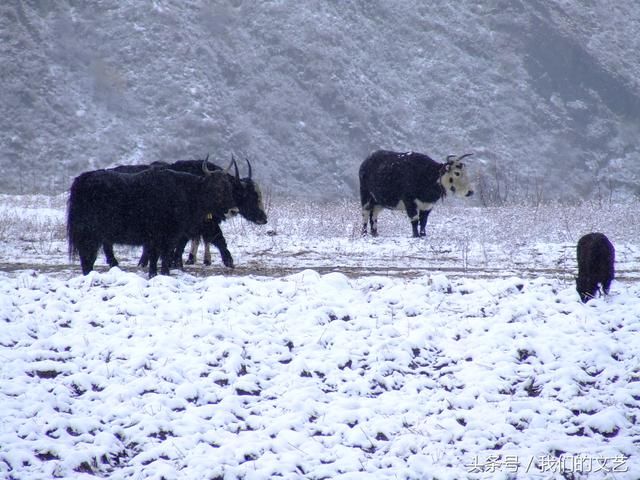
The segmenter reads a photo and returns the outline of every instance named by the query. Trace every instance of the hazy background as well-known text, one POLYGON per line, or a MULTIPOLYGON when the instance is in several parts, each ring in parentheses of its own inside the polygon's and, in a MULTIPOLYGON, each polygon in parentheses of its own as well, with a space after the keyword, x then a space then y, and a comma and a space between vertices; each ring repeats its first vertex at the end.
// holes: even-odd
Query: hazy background
POLYGON ((475 152, 473 164, 484 194, 479 199, 503 201, 529 196, 575 200, 590 195, 608 195, 624 201, 640 194, 640 8, 636 0, 596 1, 583 0, 395 1, 370 0, 332 1, 116 1, 89 2, 82 0, 32 1, 6 0, 0 3, 0 193, 64 192, 74 176, 85 170, 122 164, 204 157, 209 152, 218 163, 227 162, 232 152, 252 159, 256 176, 272 194, 311 195, 315 198, 357 197, 357 172, 360 162, 375 148, 422 151, 441 161, 449 153, 475 152))

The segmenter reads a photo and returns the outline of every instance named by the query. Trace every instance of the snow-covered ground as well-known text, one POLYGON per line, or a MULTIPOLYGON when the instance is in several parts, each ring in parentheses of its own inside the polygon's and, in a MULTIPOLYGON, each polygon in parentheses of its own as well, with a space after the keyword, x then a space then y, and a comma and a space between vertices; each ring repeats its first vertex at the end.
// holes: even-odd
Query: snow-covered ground
POLYGON ((346 202, 330 205, 272 202, 268 226, 258 227, 237 219, 222 226, 238 268, 226 271, 215 254, 213 267, 199 265, 150 280, 136 265, 139 248, 116 248, 122 267, 108 270, 100 257, 95 272, 82 277, 77 259, 68 260, 64 235, 64 197, 4 197, 0 197, 0 478, 104 478, 144 479, 395 478, 418 479, 511 478, 609 478, 635 480, 640 477, 640 276, 639 204, 474 208, 443 203, 431 215, 428 239, 411 240, 409 223, 402 214, 387 212, 380 216, 380 238, 360 238, 358 205, 346 202), (616 244, 618 277, 609 296, 581 304, 575 291, 575 243, 581 234, 601 230, 616 244))

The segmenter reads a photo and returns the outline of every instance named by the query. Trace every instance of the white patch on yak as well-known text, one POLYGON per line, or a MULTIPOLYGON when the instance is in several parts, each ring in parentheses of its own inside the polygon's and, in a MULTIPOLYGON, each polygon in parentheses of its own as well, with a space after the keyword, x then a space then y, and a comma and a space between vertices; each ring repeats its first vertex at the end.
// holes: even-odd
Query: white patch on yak
POLYGON ((424 202, 418 199, 415 199, 415 203, 418 210, 419 211, 429 211, 433 208, 434 204, 428 202, 424 202))
POLYGON ((239 209, 236 207, 234 207, 230 209, 225 213, 225 218, 229 219, 230 218, 237 215, 239 213, 239 209))
POLYGON ((377 224, 377 220, 380 213, 382 211, 382 207, 378 206, 374 206, 374 207, 372 210, 372 216, 374 224, 377 224))
POLYGON ((403 200, 400 200, 396 206, 394 207, 393 208, 397 210, 405 210, 406 208, 405 204, 403 200))

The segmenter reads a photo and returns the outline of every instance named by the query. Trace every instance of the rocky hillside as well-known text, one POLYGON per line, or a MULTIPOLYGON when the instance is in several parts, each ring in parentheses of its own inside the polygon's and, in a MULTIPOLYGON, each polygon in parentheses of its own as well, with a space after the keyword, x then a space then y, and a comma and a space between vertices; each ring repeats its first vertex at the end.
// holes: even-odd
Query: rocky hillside
POLYGON ((84 170, 123 164, 201 157, 209 153, 223 164, 234 154, 253 160, 255 174, 271 193, 320 198, 357 195, 357 168, 366 155, 376 148, 423 151, 440 160, 450 153, 476 152, 474 163, 486 199, 509 200, 521 196, 574 199, 589 195, 613 195, 621 199, 640 194, 640 59, 640 11, 635 0, 620 0, 612 3, 589 1, 508 0, 444 2, 357 0, 341 2, 279 0, 267 2, 187 0, 179 2, 104 1, 99 3, 70 0, 47 2, 12 0, 0 4, 0 112, 0 192, 64 192, 73 177, 84 170))

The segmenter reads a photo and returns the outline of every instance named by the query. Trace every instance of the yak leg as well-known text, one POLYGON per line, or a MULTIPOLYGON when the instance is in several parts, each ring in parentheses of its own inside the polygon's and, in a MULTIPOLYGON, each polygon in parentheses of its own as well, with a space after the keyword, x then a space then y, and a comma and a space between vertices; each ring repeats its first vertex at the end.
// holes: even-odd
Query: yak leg
POLYGON ((428 217, 430 213, 431 210, 423 210, 419 212, 419 224, 420 228, 419 235, 422 236, 426 236, 426 228, 428 217))
POLYGON ((170 275, 170 269, 172 262, 174 253, 174 249, 169 247, 165 245, 162 247, 160 255, 161 261, 161 266, 160 273, 163 275, 170 275))
POLYGON ((181 270, 185 269, 184 268, 182 258, 184 250, 189 239, 188 237, 184 236, 178 242, 175 249, 172 253, 172 266, 181 270))
POLYGON ((419 237, 418 227, 419 221, 419 215, 418 210, 414 203, 410 201, 405 201, 406 212, 411 221, 412 231, 413 237, 419 237))
POLYGON ((361 235, 366 237, 367 233, 367 223, 370 223, 371 233, 372 236, 377 236, 377 219, 381 209, 381 207, 375 205, 372 199, 370 199, 362 205, 362 224, 361 235))
POLYGON ((93 267, 96 260, 99 248, 99 244, 88 244, 90 245, 85 245, 81 248, 78 249, 83 275, 86 275, 93 270, 93 267))
POLYGON ((143 246, 143 248, 141 256, 138 263, 138 266, 143 268, 147 266, 149 262, 149 254, 146 246, 143 246))
POLYGON ((195 264, 197 257, 197 252, 199 245, 200 240, 200 236, 196 236, 198 237, 193 237, 191 240, 191 246, 189 255, 186 264, 191 265, 195 264))
POLYGON ((157 274, 157 267, 158 259, 161 258, 161 267, 160 271, 161 275, 169 275, 173 249, 163 245, 159 248, 155 245, 147 247, 147 250, 149 254, 149 278, 154 278, 157 274))
POLYGON ((110 268, 111 267, 116 267, 118 266, 118 262, 116 258, 115 257, 113 250, 113 244, 105 242, 103 242, 103 253, 104 251, 106 261, 110 268))
POLYGON ((226 241, 218 223, 214 222, 210 226, 211 228, 207 230, 207 235, 202 237, 205 243, 209 242, 213 244, 219 251, 224 265, 230 268, 234 268, 234 264, 233 259, 227 247, 226 241))
POLYGON ((210 243, 206 241, 204 243, 204 255, 203 264, 207 266, 211 266, 211 254, 210 243))
POLYGON ((370 210, 364 206, 362 208, 362 224, 361 235, 366 237, 367 233, 367 223, 369 222, 370 218, 371 210, 370 210))
POLYGON ((144 248, 148 255, 148 273, 149 279, 153 278, 153 277, 157 276, 157 264, 159 256, 159 252, 155 246, 146 245, 142 248, 144 248))
POLYGON ((374 206, 371 210, 369 215, 369 219, 371 231, 371 235, 374 237, 378 237, 378 217, 382 209, 382 208, 378 206, 374 206))
POLYGON ((203 264, 207 266, 210 266, 212 262, 211 259, 211 254, 210 243, 205 241, 204 244, 204 251, 203 264))

